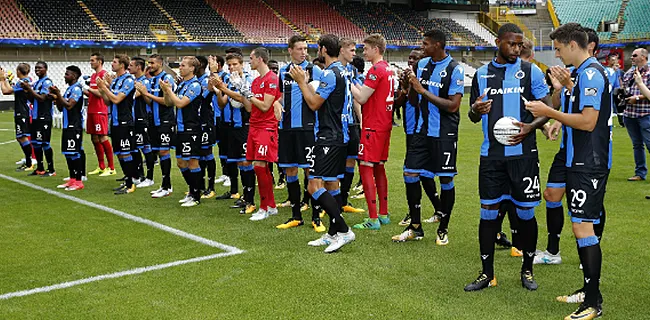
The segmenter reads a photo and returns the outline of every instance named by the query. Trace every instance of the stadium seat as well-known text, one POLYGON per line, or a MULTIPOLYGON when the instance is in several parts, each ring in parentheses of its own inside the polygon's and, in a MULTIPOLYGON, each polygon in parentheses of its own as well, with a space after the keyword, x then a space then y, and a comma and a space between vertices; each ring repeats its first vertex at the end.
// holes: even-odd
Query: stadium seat
POLYGON ((76 1, 70 0, 48 0, 47 5, 40 0, 19 0, 16 2, 24 7, 42 32, 58 34, 61 38, 72 37, 80 37, 81 34, 88 35, 96 35, 101 34, 101 30, 97 26, 82 9, 76 1))
POLYGON ((243 41, 242 34, 231 25, 218 13, 205 2, 192 0, 158 0, 158 3, 163 6, 168 13, 193 36, 197 38, 206 40, 212 38, 217 37, 221 39, 227 39, 231 41, 243 41))
POLYGON ((208 4, 224 17, 224 18, 245 36, 248 41, 257 42, 286 42, 288 38, 296 34, 289 26, 281 21, 275 14, 273 10, 260 1, 256 0, 226 1, 208 0, 208 4))
POLYGON ((113 1, 109 2, 101 0, 84 0, 86 5, 99 20, 109 26, 112 31, 116 34, 129 35, 137 35, 146 36, 151 35, 148 25, 157 24, 170 25, 169 19, 163 15, 161 11, 153 5, 151 1, 145 0, 117 1, 113 1), (130 14, 128 13, 137 13, 138 14, 130 14))
MULTIPOLYGON (((616 20, 621 6, 621 0, 554 0, 553 2, 557 16, 561 23, 576 22, 584 26, 597 30, 600 22, 610 20, 616 20)), ((599 36, 609 38, 607 34, 599 34, 599 36)))
POLYGON ((19 9, 15 1, 9 0, 0 0, 0 38, 11 38, 34 39, 38 39, 38 32, 28 20, 26 16, 19 9))
POLYGON ((648 38, 648 34, 650 33, 650 22, 646 15, 650 10, 650 2, 642 0, 633 0, 628 2, 624 15, 625 25, 623 30, 619 35, 619 39, 627 39, 648 38))

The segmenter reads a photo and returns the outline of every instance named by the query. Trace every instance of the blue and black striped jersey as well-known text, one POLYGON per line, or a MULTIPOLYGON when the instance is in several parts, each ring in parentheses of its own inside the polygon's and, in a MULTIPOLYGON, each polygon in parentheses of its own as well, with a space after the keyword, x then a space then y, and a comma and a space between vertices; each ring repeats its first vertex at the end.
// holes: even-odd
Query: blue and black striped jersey
POLYGON ((113 80, 110 88, 111 92, 117 96, 121 93, 125 94, 125 98, 118 104, 113 103, 111 106, 111 110, 112 126, 130 126, 134 125, 134 113, 133 109, 134 103, 135 86, 134 77, 128 73, 124 73, 123 75, 113 80))
MULTIPOLYGON (((282 119, 280 122, 280 129, 285 130, 313 130, 315 119, 315 113, 309 107, 303 96, 298 84, 294 81, 289 73, 290 68, 295 64, 291 63, 282 67, 279 71, 279 87, 280 91, 283 95, 283 99, 284 111, 282 119)), ((298 65, 305 71, 309 77, 308 81, 315 79, 319 79, 322 71, 319 67, 306 60, 298 65)))
MULTIPOLYGON (((31 112, 32 119, 51 121, 52 119, 52 107, 53 105, 52 100, 48 99, 42 102, 34 98, 32 102, 33 102, 32 113, 31 112)), ((33 84, 33 89, 36 94, 49 94, 49 87, 53 85, 52 81, 46 76, 41 78, 33 84)))
POLYGON ((349 111, 345 109, 351 106, 352 94, 344 76, 344 68, 339 61, 333 63, 322 72, 321 77, 315 80, 321 81, 315 93, 325 99, 324 103, 316 113, 316 120, 314 130, 317 144, 324 145, 346 145, 349 139, 348 126, 348 117, 349 111))
POLYGON ((187 97, 190 99, 190 103, 183 108, 177 108, 176 113, 176 118, 177 132, 201 132, 201 123, 199 115, 202 103, 202 88, 200 83, 196 77, 193 77, 192 79, 181 82, 176 91, 176 95, 181 99, 187 97))
MULTIPOLYGON (((175 125, 175 117, 174 110, 173 106, 169 106, 161 105, 153 100, 151 108, 152 109, 153 121, 155 126, 166 125, 175 125)), ((172 89, 174 92, 176 88, 175 81, 172 75, 168 74, 164 71, 159 74, 151 78, 151 94, 158 97, 163 97, 164 95, 160 87, 160 81, 166 81, 172 85, 172 89)))

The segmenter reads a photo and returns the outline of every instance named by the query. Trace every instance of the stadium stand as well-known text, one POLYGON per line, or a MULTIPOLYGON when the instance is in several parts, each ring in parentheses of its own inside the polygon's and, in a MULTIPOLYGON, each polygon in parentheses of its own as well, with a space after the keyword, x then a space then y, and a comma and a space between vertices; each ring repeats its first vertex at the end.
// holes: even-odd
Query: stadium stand
POLYGON ((100 21, 108 25, 115 34, 130 35, 138 35, 143 36, 150 35, 149 26, 153 24, 169 25, 169 20, 156 7, 152 5, 151 1, 145 0, 117 1, 108 2, 101 0, 85 0, 84 3, 100 21), (130 12, 136 12, 139 14, 126 14, 130 12))
POLYGON ((46 5, 42 0, 19 0, 18 4, 22 5, 43 33, 51 33, 62 39, 73 39, 77 38, 79 34, 93 34, 98 35, 103 33, 99 28, 89 17, 75 1, 69 0, 48 0, 46 5))
POLYGON ((250 41, 276 42, 277 43, 286 42, 288 38, 296 34, 289 26, 281 21, 275 14, 273 10, 260 1, 256 0, 227 1, 207 0, 210 6, 223 16, 223 17, 246 37, 250 41))
POLYGON ((341 37, 346 37, 358 40, 365 38, 365 33, 358 27, 349 20, 346 19, 326 4, 320 0, 266 0, 267 3, 295 25, 309 35, 317 36, 319 34, 333 33, 341 37))
POLYGON ((447 19, 449 25, 457 24, 467 30, 467 35, 472 39, 479 44, 485 45, 494 46, 496 37, 488 30, 477 22, 476 19, 447 19))
POLYGON ((650 3, 646 0, 630 0, 625 9, 624 17, 625 25, 623 30, 618 37, 620 39, 624 39, 647 38, 650 33, 650 21, 647 15, 650 10, 650 3))
POLYGON ((353 22, 367 33, 381 33, 390 42, 400 44, 398 43, 418 42, 422 39, 420 31, 406 23, 403 19, 392 12, 385 5, 370 3, 366 5, 361 5, 357 3, 342 3, 333 0, 328 3, 343 16, 353 22))
MULTIPOLYGON (((597 30, 600 22, 608 20, 616 20, 621 4, 621 0, 554 0, 553 3, 555 7, 556 13, 560 23, 577 22, 587 27, 597 30)), ((599 32, 599 38, 608 39, 611 37, 611 32, 599 32)), ((638 0, 641 2, 645 0, 638 0)))
POLYGON ((0 0, 0 38, 13 38, 36 39, 38 38, 38 32, 19 8, 14 0, 0 0))
POLYGON ((158 0, 158 3, 164 7, 166 11, 174 17, 178 23, 182 25, 190 34, 196 38, 202 38, 207 39, 212 38, 229 39, 232 41, 239 41, 243 40, 243 36, 219 14, 205 2, 192 0, 158 0))

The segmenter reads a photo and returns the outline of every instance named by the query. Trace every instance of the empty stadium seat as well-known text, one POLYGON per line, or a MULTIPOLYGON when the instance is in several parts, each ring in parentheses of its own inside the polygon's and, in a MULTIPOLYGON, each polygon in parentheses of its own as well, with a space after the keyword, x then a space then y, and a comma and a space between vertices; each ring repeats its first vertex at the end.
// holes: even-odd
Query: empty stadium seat
POLYGON ((131 35, 139 35, 146 36, 151 35, 149 29, 149 25, 154 24, 159 24, 170 25, 169 19, 163 15, 161 11, 153 5, 151 1, 145 0, 118 1, 90 0, 84 0, 86 5, 99 20, 109 26, 112 31, 116 34, 131 35))
POLYGON ((18 4, 22 5, 32 18, 42 32, 53 33, 63 35, 67 34, 71 36, 75 34, 101 34, 101 31, 82 9, 76 1, 72 0, 48 0, 46 5, 40 0, 17 0, 18 4))
POLYGON ((624 16, 625 24, 623 31, 619 35, 619 39, 624 39, 647 38, 650 33, 650 21, 646 15, 650 10, 650 3, 646 0, 630 0, 625 10, 624 16))
POLYGON ((258 0, 223 1, 211 0, 207 0, 209 5, 219 13, 231 24, 250 41, 285 42, 292 36, 296 34, 289 26, 278 19, 273 10, 258 0))
POLYGON ((159 4, 164 7, 167 12, 174 17, 176 21, 186 29, 192 36, 205 39, 217 37, 223 39, 229 39, 232 41, 242 41, 242 34, 231 25, 218 13, 206 3, 202 1, 190 0, 158 0, 159 4))

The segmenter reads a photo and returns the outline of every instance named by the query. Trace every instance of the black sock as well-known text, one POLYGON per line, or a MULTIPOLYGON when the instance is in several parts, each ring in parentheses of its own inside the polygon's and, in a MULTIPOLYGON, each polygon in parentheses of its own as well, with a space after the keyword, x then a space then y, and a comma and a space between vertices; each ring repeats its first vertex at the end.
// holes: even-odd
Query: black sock
POLYGON ((191 184, 190 179, 190 173, 189 168, 181 168, 180 170, 185 182, 188 186, 188 190, 191 184))
POLYGON ((160 164, 162 176, 162 188, 165 189, 169 190, 172 188, 171 181, 171 159, 169 153, 168 155, 162 156, 160 158, 160 164))
POLYGON ((436 184, 434 179, 420 176, 422 186, 427 196, 433 205, 436 212, 442 211, 441 201, 438 194, 436 190, 436 184))
POLYGON ((206 177, 207 169, 207 161, 203 160, 199 160, 199 164, 200 172, 199 170, 200 177, 199 181, 198 181, 200 189, 201 190, 203 191, 206 190, 205 175, 206 177))
POLYGON ((80 171, 81 169, 81 174, 82 176, 86 176, 86 154, 82 147, 82 149, 80 151, 81 166, 80 171))
POLYGON ((328 191, 334 198, 339 206, 341 212, 343 211, 342 209, 344 205, 343 205, 340 189, 336 189, 338 190, 332 190, 328 191))
POLYGON ((244 168, 247 170, 242 169, 245 167, 240 168, 240 172, 243 190, 244 200, 248 203, 254 203, 255 191, 255 174, 253 169, 252 171, 252 165, 244 168))
POLYGON ((455 202, 455 187, 453 179, 450 183, 445 184, 441 183, 441 188, 440 199, 442 208, 441 209, 442 214, 439 226, 437 231, 447 231, 448 229, 450 218, 455 202))
POLYGON ((331 223, 329 227, 328 234, 333 235, 337 232, 341 232, 344 233, 349 231, 348 227, 340 213, 339 205, 334 197, 328 192, 324 189, 320 189, 314 194, 318 195, 318 202, 322 208, 324 208, 326 212, 330 218, 331 223))
POLYGON ((309 182, 308 177, 306 174, 303 179, 303 197, 301 202, 304 203, 309 203, 310 199, 312 199, 312 198, 308 191, 308 184, 309 182))
POLYGON ((148 152, 150 153, 145 153, 145 159, 147 168, 146 177, 147 179, 152 180, 153 180, 154 176, 154 167, 156 158, 156 154, 153 152, 148 152))
POLYGON ((585 293, 585 303, 590 306, 595 306, 597 303, 600 295, 599 286, 600 278, 601 274, 602 256, 600 245, 598 242, 597 237, 593 236, 582 239, 578 239, 579 253, 583 268, 584 282, 583 282, 585 293))
POLYGON ((404 178, 406 189, 406 196, 408 204, 409 210, 409 214, 411 218, 411 224, 421 224, 421 206, 422 190, 420 182, 420 177, 404 176, 404 178))
POLYGON ((602 235, 604 230, 606 219, 606 211, 604 207, 604 205, 601 212, 600 220, 600 224, 594 224, 593 226, 595 235, 598 237, 599 242, 603 241, 602 240, 602 235))
MULTIPOLYGON (((230 194, 234 194, 238 193, 239 187, 239 178, 240 172, 239 174, 237 163, 233 162, 227 164, 227 171, 230 181, 231 184, 230 189, 230 194)), ((243 179, 242 181, 242 186, 243 184, 243 179)))
POLYGON ((37 166, 36 170, 39 171, 44 171, 43 156, 43 150, 40 145, 34 145, 33 147, 35 155, 37 162, 37 166))
POLYGON ((349 192, 350 191, 354 176, 354 167, 346 167, 346 172, 345 172, 343 180, 341 182, 341 188, 340 186, 342 200, 344 204, 344 206, 348 204, 349 192))
POLYGON ((133 159, 133 165, 135 169, 134 178, 140 178, 144 177, 144 168, 143 159, 140 150, 138 150, 132 153, 133 159))
POLYGON ((300 198, 300 187, 299 180, 297 176, 287 176, 287 187, 289 200, 291 204, 292 212, 292 218, 295 220, 302 220, 302 215, 300 209, 301 209, 300 198))
POLYGON ((125 183, 127 188, 131 188, 133 184, 133 176, 138 174, 137 173, 137 165, 132 156, 130 156, 130 160, 122 160, 122 169, 126 178, 125 183))
POLYGON ((214 187, 216 175, 216 162, 214 158, 213 158, 209 160, 206 160, 207 164, 207 177, 208 181, 207 186, 207 190, 214 191, 214 187))
POLYGON ((76 171, 73 164, 73 160, 69 157, 67 156, 65 157, 67 166, 69 173, 69 177, 72 179, 76 179, 76 171))
POLYGON ((189 190, 190 194, 195 201, 200 201, 201 195, 201 190, 203 177, 203 172, 200 167, 195 169, 190 169, 188 174, 189 186, 189 190))
POLYGON ((551 202, 547 201, 546 207, 547 229, 548 231, 547 246, 546 250, 550 253, 554 255, 558 253, 560 249, 559 247, 560 237, 562 230, 564 222, 564 213, 563 211, 562 202, 551 202))
POLYGON ((521 232, 519 232, 519 220, 517 216, 516 211, 514 204, 510 201, 505 201, 501 203, 500 211, 501 209, 508 217, 511 231, 512 239, 512 243, 515 248, 522 250, 521 232))
POLYGON ((82 178, 83 172, 82 173, 83 168, 83 165, 82 158, 80 157, 72 161, 73 169, 74 167, 75 176, 74 178, 78 181, 82 182, 82 178))
POLYGON ((538 227, 536 219, 534 216, 534 208, 523 209, 517 208, 518 214, 519 233, 521 240, 521 244, 522 248, 518 248, 523 251, 523 257, 522 272, 527 270, 532 272, 533 268, 533 260, 535 255, 538 233, 538 227))
POLYGON ((54 161, 54 154, 52 148, 49 146, 47 146, 47 147, 43 149, 46 160, 47 161, 48 169, 49 172, 55 172, 54 161))
POLYGON ((228 169, 229 169, 228 164, 226 159, 220 158, 219 161, 220 161, 220 165, 222 173, 222 175, 229 176, 228 169))
POLYGON ((495 243, 494 239, 497 232, 497 220, 487 220, 481 219, 479 225, 479 242, 483 273, 492 278, 494 277, 494 259, 495 243))
POLYGON ((21 148, 24 154, 25 158, 25 164, 27 167, 31 167, 32 165, 31 161, 32 157, 32 147, 29 141, 26 141, 26 144, 21 146, 21 148))

